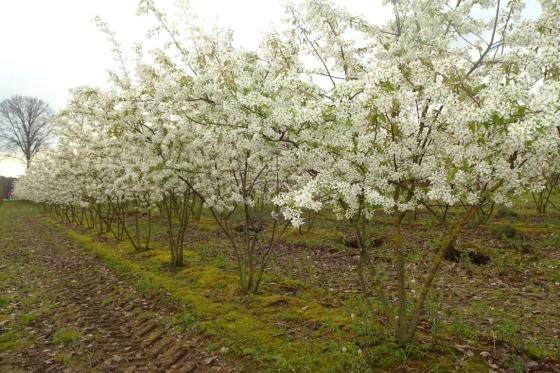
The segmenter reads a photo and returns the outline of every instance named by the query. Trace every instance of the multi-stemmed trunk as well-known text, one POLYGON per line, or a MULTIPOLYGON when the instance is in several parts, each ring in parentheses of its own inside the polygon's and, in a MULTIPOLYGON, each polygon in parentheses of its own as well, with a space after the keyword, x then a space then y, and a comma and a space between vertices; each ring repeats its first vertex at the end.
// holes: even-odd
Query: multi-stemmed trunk
POLYGON ((544 188, 540 191, 531 193, 534 204, 536 209, 538 213, 543 214, 545 213, 549 205, 555 205, 551 200, 552 193, 560 186, 560 173, 556 173, 548 177, 544 188))
MULTIPOLYGON (((374 309, 369 299, 371 293, 367 278, 369 276, 374 295, 380 301, 382 309, 393 327, 396 342, 401 346, 408 344, 414 337, 421 319, 428 294, 443 260, 445 252, 454 244, 463 227, 475 216, 480 207, 480 204, 466 207, 464 212, 454 224, 446 228, 432 257, 425 276, 421 282, 415 300, 411 303, 408 298, 407 293, 406 266, 406 255, 402 231, 402 224, 407 212, 394 211, 392 224, 393 232, 392 247, 396 270, 396 307, 391 306, 387 292, 382 283, 379 268, 375 268, 370 256, 371 244, 366 233, 366 222, 361 207, 352 222, 357 237, 360 254, 360 261, 358 267, 358 278, 365 298, 370 309, 374 309)), ((501 183, 497 184, 492 190, 497 189, 501 183)))
MULTIPOLYGON (((247 205, 243 205, 243 229, 240 236, 231 222, 233 212, 219 213, 212 209, 210 210, 218 224, 229 241, 235 257, 238 272, 240 288, 249 293, 257 293, 260 287, 267 266, 279 237, 288 228, 288 222, 281 229, 277 218, 274 219, 270 227, 267 228, 260 220, 256 218, 257 213, 247 205), (268 230, 270 237, 263 240, 263 233, 268 230)), ((276 207, 275 216, 278 216, 279 208, 276 207)))
POLYGON ((186 191, 180 194, 173 192, 166 194, 160 204, 160 211, 166 220, 168 241, 171 259, 170 262, 173 267, 180 267, 184 265, 184 240, 194 203, 194 194, 189 191, 186 191))

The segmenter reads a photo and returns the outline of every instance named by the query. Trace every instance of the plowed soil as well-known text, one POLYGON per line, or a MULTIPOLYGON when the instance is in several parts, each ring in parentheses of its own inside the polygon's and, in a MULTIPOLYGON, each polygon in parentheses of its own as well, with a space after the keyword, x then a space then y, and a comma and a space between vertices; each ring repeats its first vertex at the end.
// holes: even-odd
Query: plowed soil
POLYGON ((51 229, 24 214, 15 214, 5 210, 0 216, 0 372, 236 372, 216 353, 207 352, 204 338, 195 332, 181 333, 167 326, 164 321, 171 311, 153 299, 147 299, 122 281, 97 259, 81 251, 51 229))

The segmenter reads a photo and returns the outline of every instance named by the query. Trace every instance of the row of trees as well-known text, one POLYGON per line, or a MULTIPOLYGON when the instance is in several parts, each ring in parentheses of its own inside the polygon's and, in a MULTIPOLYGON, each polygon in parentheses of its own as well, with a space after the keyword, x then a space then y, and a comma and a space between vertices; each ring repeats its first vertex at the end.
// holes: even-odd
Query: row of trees
MULTIPOLYGON (((151 1, 140 2, 139 11, 156 17, 156 31, 168 33, 169 42, 152 51, 149 59, 138 47, 135 68, 129 70, 121 53, 122 71, 112 74, 113 89, 105 91, 87 87, 78 87, 57 121, 59 143, 55 149, 38 157, 16 186, 18 197, 45 204, 62 216, 129 239, 138 250, 149 248, 149 233, 138 228, 138 216, 157 210, 167 223, 171 264, 183 266, 183 243, 190 219, 202 205, 211 213, 231 244, 239 273, 240 287, 256 293, 279 236, 291 225, 300 227, 305 211, 331 210, 354 226, 360 250, 359 278, 365 298, 376 297, 393 326, 397 342, 403 346, 414 337, 429 289, 442 262, 444 252, 454 244, 465 224, 489 204, 509 204, 512 196, 529 191, 537 195, 547 189, 559 171, 560 7, 556 1, 542 0, 540 17, 530 20, 522 18, 523 1, 391 0, 394 18, 380 27, 322 0, 308 0, 298 7, 287 6, 288 20, 280 31, 271 31, 254 52, 236 48, 231 32, 206 33, 191 25, 179 31, 151 1), (412 285, 407 277, 403 219, 415 209, 424 209, 439 219, 442 235, 433 251, 424 279, 412 285), (382 213, 391 217, 394 231, 390 246, 396 269, 396 294, 389 293, 372 258, 372 215, 382 213), (448 206, 462 206, 462 213, 449 218, 448 206)), ((114 35, 99 22, 117 47, 114 35)))

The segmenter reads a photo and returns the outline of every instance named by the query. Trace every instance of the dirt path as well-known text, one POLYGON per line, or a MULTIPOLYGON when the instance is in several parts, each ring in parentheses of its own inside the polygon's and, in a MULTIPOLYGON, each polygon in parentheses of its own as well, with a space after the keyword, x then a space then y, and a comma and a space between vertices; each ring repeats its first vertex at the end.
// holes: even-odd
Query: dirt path
POLYGON ((206 351, 201 337, 193 333, 185 335, 176 332, 165 326, 165 315, 170 312, 152 300, 144 298, 120 280, 98 260, 74 248, 72 244, 27 214, 16 211, 14 207, 2 206, 0 210, 0 372, 233 372, 217 355, 206 351))

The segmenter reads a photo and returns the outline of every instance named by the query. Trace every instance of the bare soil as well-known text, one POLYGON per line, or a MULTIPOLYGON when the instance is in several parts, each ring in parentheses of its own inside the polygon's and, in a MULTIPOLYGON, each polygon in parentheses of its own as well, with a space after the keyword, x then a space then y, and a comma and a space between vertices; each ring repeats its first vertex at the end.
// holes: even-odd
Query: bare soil
POLYGON ((77 249, 68 241, 31 217, 22 214, 11 216, 3 214, 0 218, 0 239, 0 372, 231 372, 237 371, 216 353, 207 352, 205 338, 195 332, 180 333, 165 325, 165 315, 177 311, 152 299, 143 297, 114 274, 98 260, 77 249))

